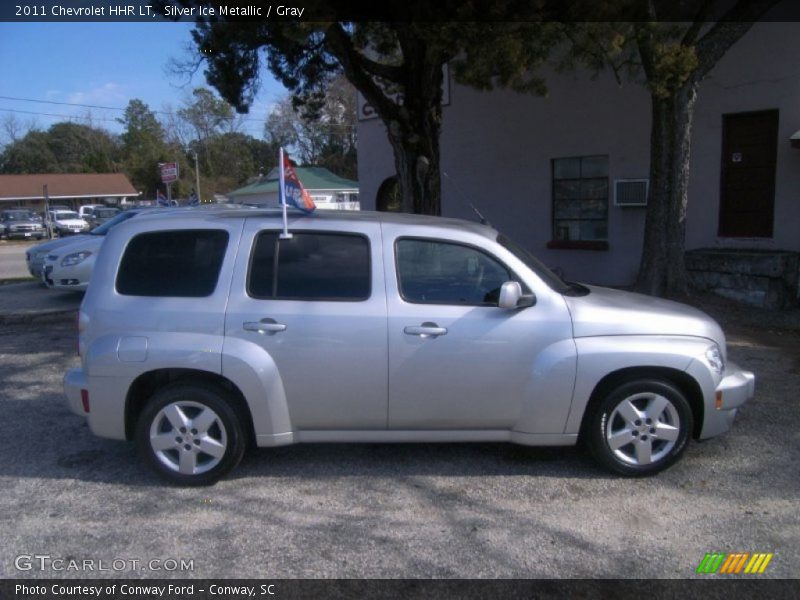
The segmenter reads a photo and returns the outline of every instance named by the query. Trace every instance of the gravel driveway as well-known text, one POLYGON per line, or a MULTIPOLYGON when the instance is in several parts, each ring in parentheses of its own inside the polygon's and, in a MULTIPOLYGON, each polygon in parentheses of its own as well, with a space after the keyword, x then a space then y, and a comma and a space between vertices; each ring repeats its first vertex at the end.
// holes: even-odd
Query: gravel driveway
POLYGON ((0 329, 0 411, 0 576, 89 577, 93 572, 16 571, 15 560, 19 555, 45 554, 55 559, 142 561, 135 567, 95 574, 104 576, 277 577, 467 577, 691 577, 706 552, 775 552, 764 577, 795 577, 800 571, 800 493, 800 328, 793 325, 798 313, 764 313, 713 302, 704 307, 721 320, 729 335, 730 358, 757 372, 757 397, 742 410, 731 433, 704 443, 692 443, 681 462, 655 478, 635 480, 611 477, 574 449, 539 449, 500 444, 346 445, 304 445, 252 451, 230 477, 208 489, 167 488, 141 464, 132 445, 95 438, 80 418, 70 415, 61 399, 61 375, 76 362, 73 324, 8 325, 0 329), (171 566, 170 560, 192 560, 192 571, 141 570, 152 559, 171 566))

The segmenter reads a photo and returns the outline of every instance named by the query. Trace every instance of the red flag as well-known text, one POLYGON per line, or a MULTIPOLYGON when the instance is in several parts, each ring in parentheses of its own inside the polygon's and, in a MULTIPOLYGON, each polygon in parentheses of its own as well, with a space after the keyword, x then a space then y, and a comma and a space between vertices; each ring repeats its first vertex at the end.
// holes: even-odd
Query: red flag
POLYGON ((312 212, 316 207, 311 197, 303 187, 286 153, 283 156, 283 201, 288 205, 292 205, 307 213, 312 212))

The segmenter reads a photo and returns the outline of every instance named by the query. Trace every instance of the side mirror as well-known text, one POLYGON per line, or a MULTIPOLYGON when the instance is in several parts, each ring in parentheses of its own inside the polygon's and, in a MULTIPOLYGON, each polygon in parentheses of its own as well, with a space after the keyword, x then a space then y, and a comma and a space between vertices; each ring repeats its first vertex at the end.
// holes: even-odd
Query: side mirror
POLYGON ((507 281, 501 285, 498 307, 505 309, 517 309, 532 306, 535 302, 535 296, 532 294, 523 295, 521 285, 517 281, 507 281))

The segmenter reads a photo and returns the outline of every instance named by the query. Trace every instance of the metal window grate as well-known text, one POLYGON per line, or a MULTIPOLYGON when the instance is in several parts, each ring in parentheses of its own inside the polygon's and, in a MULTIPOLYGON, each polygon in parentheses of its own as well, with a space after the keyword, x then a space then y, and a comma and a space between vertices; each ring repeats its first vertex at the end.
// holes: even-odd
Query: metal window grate
POLYGON ((642 207, 647 206, 649 179, 627 179, 625 180, 615 180, 614 185, 614 202, 615 206, 628 207, 642 207))

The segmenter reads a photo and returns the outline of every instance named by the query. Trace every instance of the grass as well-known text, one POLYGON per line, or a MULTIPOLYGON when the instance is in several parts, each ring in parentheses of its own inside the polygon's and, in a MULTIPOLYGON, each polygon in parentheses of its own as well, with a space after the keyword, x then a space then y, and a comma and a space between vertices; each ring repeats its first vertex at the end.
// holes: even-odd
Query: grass
POLYGON ((30 276, 23 277, 0 278, 0 285, 5 285, 19 283, 28 282, 32 282, 37 281, 37 278, 30 276))

